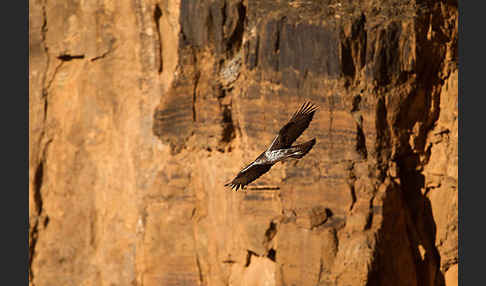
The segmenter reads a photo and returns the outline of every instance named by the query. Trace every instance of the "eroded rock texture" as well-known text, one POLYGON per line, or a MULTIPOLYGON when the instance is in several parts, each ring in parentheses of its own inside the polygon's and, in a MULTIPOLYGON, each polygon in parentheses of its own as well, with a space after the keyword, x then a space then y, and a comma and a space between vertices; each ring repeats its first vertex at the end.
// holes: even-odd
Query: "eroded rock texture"
POLYGON ((457 218, 457 101, 458 97, 457 38, 457 1, 374 1, 201 0, 62 1, 30 0, 29 211, 30 285, 451 285, 457 285, 458 245, 457 218), (279 129, 307 98, 321 107, 299 142, 316 136, 317 144, 304 159, 277 165, 253 184, 254 189, 235 193, 222 186, 266 147, 279 129))

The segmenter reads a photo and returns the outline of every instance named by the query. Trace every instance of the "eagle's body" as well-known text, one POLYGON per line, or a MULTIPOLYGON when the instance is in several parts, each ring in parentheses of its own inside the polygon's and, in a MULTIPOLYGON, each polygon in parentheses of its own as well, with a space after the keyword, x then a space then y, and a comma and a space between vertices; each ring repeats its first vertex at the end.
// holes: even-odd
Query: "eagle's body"
POLYGON ((268 171, 276 163, 291 158, 299 159, 309 152, 316 142, 315 138, 302 144, 291 146, 291 145, 303 132, 309 125, 318 107, 307 102, 296 112, 285 126, 283 126, 266 151, 259 155, 256 160, 239 172, 235 179, 225 185, 226 186, 230 186, 236 190, 244 187, 268 171))

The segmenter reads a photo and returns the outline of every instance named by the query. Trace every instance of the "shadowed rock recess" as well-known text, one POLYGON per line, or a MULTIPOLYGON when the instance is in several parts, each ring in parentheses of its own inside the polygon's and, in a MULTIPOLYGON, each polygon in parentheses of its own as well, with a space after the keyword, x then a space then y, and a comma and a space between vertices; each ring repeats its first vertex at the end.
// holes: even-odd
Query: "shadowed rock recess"
POLYGON ((29 1, 30 34, 29 153, 29 285, 320 285, 457 285, 458 254, 457 167, 458 120, 457 1, 367 0, 363 1, 199 0, 66 1, 60 4, 55 1, 29 1), (303 159, 279 163, 243 192, 233 192, 222 186, 266 148, 280 128, 306 99, 320 106, 311 125, 297 142, 316 137, 317 144, 303 159))

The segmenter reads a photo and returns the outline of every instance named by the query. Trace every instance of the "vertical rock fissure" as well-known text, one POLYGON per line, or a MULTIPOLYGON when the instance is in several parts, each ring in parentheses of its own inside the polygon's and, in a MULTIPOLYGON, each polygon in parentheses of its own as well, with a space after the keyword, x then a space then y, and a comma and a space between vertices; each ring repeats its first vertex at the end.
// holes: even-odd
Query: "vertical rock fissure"
POLYGON ((350 42, 352 42, 348 39, 344 39, 340 44, 341 61, 342 69, 344 76, 347 76, 354 79, 355 75, 355 68, 353 60, 352 50, 350 46, 350 42))
POLYGON ((349 208, 349 211, 353 211, 352 210, 357 200, 355 189, 355 188, 354 184, 350 186, 351 200, 352 198, 351 204, 349 208))
POLYGON ((199 72, 197 72, 194 79, 194 87, 192 101, 192 116, 193 122, 196 122, 197 118, 196 111, 197 90, 200 76, 199 72))
POLYGON ((319 271, 316 283, 316 285, 318 285, 322 278, 323 273, 324 269, 323 260, 322 256, 319 260, 319 271))
POLYGON ((48 145, 53 141, 49 140, 45 145, 41 157, 40 161, 34 173, 33 190, 34 203, 36 211, 36 216, 34 224, 30 233, 29 264, 29 280, 33 282, 34 274, 32 267, 32 263, 33 264, 36 246, 39 234, 39 225, 41 222, 41 218, 45 217, 44 223, 44 227, 47 227, 48 221, 48 216, 45 214, 43 214, 44 210, 44 203, 41 190, 42 190, 45 174, 45 168, 48 145))
MULTIPOLYGON (((231 56, 237 53, 241 48, 243 39, 244 29, 244 25, 246 17, 246 8, 242 2, 241 2, 237 4, 237 11, 238 17, 236 25, 233 32, 227 41, 227 47, 228 51, 232 54, 229 56, 231 56)), ((226 16, 224 13, 224 18, 226 21, 226 16)), ((226 1, 225 4, 226 6, 226 1)))
MULTIPOLYGON (((33 185, 33 195, 36 212, 35 220, 29 234, 29 251, 28 268, 29 280, 32 284, 34 286, 34 272, 32 268, 39 234, 39 224, 41 219, 41 215, 43 211, 43 200, 41 190, 44 178, 45 162, 47 146, 49 145, 50 141, 48 141, 45 145, 41 155, 40 161, 35 169, 33 185)), ((47 32, 47 18, 46 3, 44 2, 41 7, 43 20, 42 19, 41 34, 41 40, 46 58, 46 67, 42 76, 42 90, 41 95, 44 102, 43 115, 44 126, 40 136, 39 137, 39 145, 43 142, 45 135, 45 123, 47 119, 48 105, 48 88, 51 82, 47 83, 47 78, 50 65, 50 60, 49 49, 46 42, 47 32)), ((47 226, 47 219, 44 224, 47 226)), ((28 224, 32 223, 30 220, 28 224)))
POLYGON ((204 278, 200 262, 200 260, 199 256, 196 251, 196 264, 199 276, 199 279, 200 285, 204 285, 204 278))
POLYGON ((264 242, 266 244, 273 240, 273 239, 277 233, 277 224, 272 221, 269 226, 265 233, 264 242))
POLYGON ((276 71, 279 71, 280 63, 278 59, 278 55, 280 54, 280 43, 281 39, 282 27, 285 21, 286 21, 286 17, 283 17, 277 22, 276 37, 274 49, 274 52, 277 56, 276 67, 276 71))
POLYGON ((43 181, 44 171, 44 162, 42 159, 41 161, 38 165, 35 172, 33 185, 34 191, 34 203, 36 207, 38 217, 42 214, 43 207, 43 203, 41 193, 41 189, 43 181))
POLYGON ((356 95, 353 99, 353 104, 351 112, 356 124, 356 150, 365 161, 367 159, 368 153, 366 145, 366 138, 363 129, 363 117, 360 111, 361 96, 360 95, 356 95))
POLYGON ((368 155, 367 149, 366 146, 366 138, 364 134, 363 129, 361 126, 362 125, 357 124, 356 127, 357 136, 356 141, 356 149, 358 153, 362 156, 362 158, 366 160, 368 155))
POLYGON ((154 13, 153 18, 155 23, 157 34, 158 50, 159 64, 158 73, 161 74, 163 70, 163 57, 162 48, 163 50, 162 41, 162 37, 160 29, 160 20, 162 16, 162 12, 160 8, 159 4, 156 4, 154 9, 154 13))
POLYGON ((222 124, 223 126, 222 137, 221 141, 224 143, 228 143, 232 141, 235 137, 235 127, 233 121, 231 107, 231 105, 222 105, 222 124))
POLYGON ((258 255, 254 252, 250 250, 247 250, 247 255, 246 262, 244 266, 248 268, 251 263, 251 257, 254 256, 258 257, 260 255, 258 255))
POLYGON ((30 240, 29 259, 29 281, 33 284, 31 285, 35 285, 34 280, 34 275, 32 267, 34 254, 35 254, 35 248, 37 243, 38 233, 38 219, 35 224, 30 233, 30 240))
MULTIPOLYGON (((72 57, 68 55, 62 55, 56 58, 60 60, 58 65, 55 68, 52 76, 50 80, 48 81, 43 90, 45 93, 46 107, 47 105, 47 96, 50 88, 55 79, 56 76, 58 72, 61 68, 63 66, 64 62, 72 60, 75 57, 72 57)), ((47 107, 45 111, 47 114, 47 107)), ((80 58, 84 58, 84 56, 82 57, 77 57, 80 58)), ((47 70, 46 73, 47 75, 47 70)))
POLYGON ((42 6, 42 10, 43 22, 41 29, 41 41, 43 45, 44 51, 46 55, 46 66, 45 70, 43 74, 42 87, 42 97, 44 101, 44 121, 45 121, 47 117, 48 101, 48 93, 46 85, 47 80, 47 76, 49 69, 50 63, 50 59, 49 50, 46 42, 47 32, 47 19, 46 4, 45 2, 42 6))
POLYGON ((387 120, 387 115, 388 113, 384 97, 379 97, 377 102, 375 118, 376 142, 375 148, 377 151, 376 167, 379 172, 377 177, 379 181, 383 182, 385 178, 386 171, 387 167, 387 163, 390 156, 389 146, 391 145, 390 138, 390 133, 389 126, 387 120))
POLYGON ((268 258, 274 262, 276 262, 276 255, 277 253, 275 249, 273 248, 272 248, 268 251, 267 255, 267 259, 268 258))
POLYGON ((44 171, 44 161, 41 160, 37 167, 35 172, 33 185, 34 199, 34 203, 36 210, 37 214, 34 224, 30 233, 30 238, 29 261, 29 280, 34 284, 33 280, 34 276, 32 267, 33 259, 37 242, 38 236, 38 231, 40 218, 43 208, 43 202, 40 190, 42 186, 43 175, 44 171))
POLYGON ((349 209, 348 207, 348 211, 352 211, 353 208, 357 200, 355 186, 356 179, 355 168, 355 162, 350 162, 350 164, 348 168, 348 174, 347 183, 350 191, 351 199, 351 203, 349 209))
POLYGON ((366 218, 366 223, 364 227, 364 230, 367 230, 371 228, 373 220, 373 203, 375 195, 373 191, 373 194, 370 200, 369 207, 369 211, 366 218))

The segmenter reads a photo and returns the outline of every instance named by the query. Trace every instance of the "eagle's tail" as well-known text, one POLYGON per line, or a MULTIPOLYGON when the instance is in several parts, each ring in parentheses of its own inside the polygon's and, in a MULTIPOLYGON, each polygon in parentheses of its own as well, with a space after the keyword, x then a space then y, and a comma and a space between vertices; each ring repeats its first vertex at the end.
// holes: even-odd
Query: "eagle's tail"
POLYGON ((316 143, 316 139, 314 138, 309 141, 298 145, 297 145, 290 147, 295 150, 289 157, 299 159, 306 155, 312 148, 315 144, 316 143))

